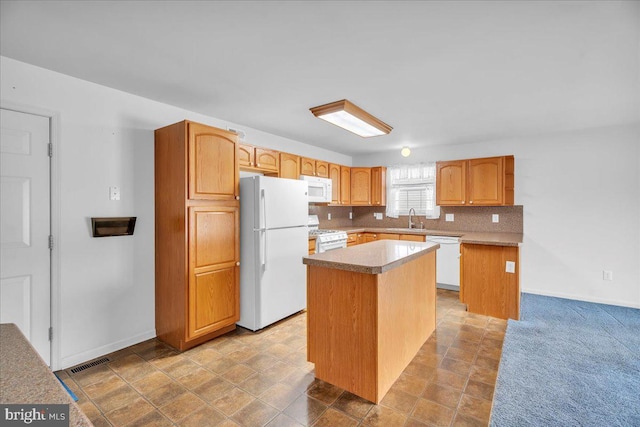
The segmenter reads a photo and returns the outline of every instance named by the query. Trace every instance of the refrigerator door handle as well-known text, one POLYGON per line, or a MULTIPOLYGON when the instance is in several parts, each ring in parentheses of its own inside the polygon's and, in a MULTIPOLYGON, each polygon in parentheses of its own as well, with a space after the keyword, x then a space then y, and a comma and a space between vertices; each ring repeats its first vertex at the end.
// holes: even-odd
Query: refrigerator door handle
POLYGON ((264 222, 263 230, 264 242, 264 249, 262 252, 263 260, 261 264, 264 272, 267 268, 267 235, 266 231, 267 227, 266 200, 266 193, 265 189, 261 189, 262 203, 262 210, 264 222))

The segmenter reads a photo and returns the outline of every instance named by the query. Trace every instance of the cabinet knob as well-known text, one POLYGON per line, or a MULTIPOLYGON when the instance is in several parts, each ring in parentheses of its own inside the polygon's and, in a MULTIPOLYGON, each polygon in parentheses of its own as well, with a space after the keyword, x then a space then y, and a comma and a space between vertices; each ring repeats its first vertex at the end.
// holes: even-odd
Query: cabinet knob
POLYGON ((258 163, 256 163, 256 166, 258 167, 261 165, 258 163))
POLYGON ((472 201, 468 202, 471 204, 474 202, 472 201))
POLYGON ((465 204, 465 201, 462 201, 462 204, 465 204))
POLYGON ((240 199, 240 196, 235 196, 235 199, 238 200, 240 199))
POLYGON ((240 261, 236 262, 236 266, 240 266, 240 262, 238 262, 240 261))

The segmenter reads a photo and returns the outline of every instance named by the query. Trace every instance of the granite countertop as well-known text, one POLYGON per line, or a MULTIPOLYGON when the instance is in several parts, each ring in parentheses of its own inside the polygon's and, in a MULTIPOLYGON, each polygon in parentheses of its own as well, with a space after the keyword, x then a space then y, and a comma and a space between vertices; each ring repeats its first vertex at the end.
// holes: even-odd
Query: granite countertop
POLYGON ((323 267, 369 274, 380 274, 397 267, 412 260, 438 249, 440 245, 436 243, 388 240, 379 240, 363 245, 358 245, 347 248, 337 249, 314 255, 303 257, 303 263, 307 265, 323 267))
MULTIPOLYGON (((521 246, 523 239, 523 233, 489 232, 451 231, 427 229, 389 228, 379 227, 381 228, 361 227, 337 227, 334 229, 345 231, 348 233, 359 233, 366 232, 377 233, 406 234, 442 236, 458 237, 461 244, 462 243, 505 246, 521 246)), ((308 237, 312 240, 316 237, 308 237)))
POLYGON ((0 402, 4 404, 69 404, 69 426, 94 426, 79 408, 49 368, 21 332, 15 324, 0 324, 0 402))

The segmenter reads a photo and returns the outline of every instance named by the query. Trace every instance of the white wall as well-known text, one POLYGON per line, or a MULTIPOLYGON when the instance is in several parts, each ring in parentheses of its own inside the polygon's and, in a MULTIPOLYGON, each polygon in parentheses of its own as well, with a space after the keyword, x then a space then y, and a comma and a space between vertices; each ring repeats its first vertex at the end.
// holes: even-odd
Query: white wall
POLYGON ((515 202, 524 207, 524 241, 521 247, 521 285, 524 292, 635 307, 640 307, 640 124, 525 137, 517 139, 415 149, 407 160, 398 153, 379 153, 354 158, 354 165, 377 165, 459 159, 515 154, 515 202), (604 269, 613 271, 614 281, 602 281, 602 273, 604 269))
POLYGON ((153 129, 187 119, 223 128, 229 126, 245 130, 246 142, 347 165, 351 164, 350 157, 213 118, 194 113, 5 58, 0 56, 1 93, 2 102, 46 109, 58 113, 60 120, 60 144, 55 150, 60 171, 60 236, 56 236, 59 253, 60 313, 58 362, 53 369, 65 368, 154 336, 154 206, 153 129), (91 216, 138 216, 135 233, 132 237, 92 238, 90 234, 90 220, 91 216), (108 188, 115 185, 121 187, 121 201, 109 201, 108 188))

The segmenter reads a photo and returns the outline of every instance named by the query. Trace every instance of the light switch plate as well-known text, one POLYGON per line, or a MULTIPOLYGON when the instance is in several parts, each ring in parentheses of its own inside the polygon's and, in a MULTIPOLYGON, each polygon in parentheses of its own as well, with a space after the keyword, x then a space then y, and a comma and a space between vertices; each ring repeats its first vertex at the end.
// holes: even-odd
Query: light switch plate
POLYGON ((110 200, 115 201, 120 200, 120 191, 119 187, 115 186, 111 186, 109 190, 110 190, 110 200))
POLYGON ((353 218, 353 214, 350 210, 349 215, 349 219, 352 220, 353 218))
POLYGON ((506 272, 509 273, 515 273, 515 262, 513 261, 506 261, 506 272))
POLYGON ((492 222, 495 223, 499 223, 499 214, 493 214, 492 217, 492 222))
POLYGON ((609 270, 603 270, 603 280, 608 281, 612 281, 613 279, 613 272, 609 270))
POLYGON ((374 213, 375 219, 380 220, 384 219, 383 218, 383 214, 381 213, 374 213))
POLYGON ((445 217, 445 221, 448 222, 454 222, 454 214, 450 213, 451 214, 446 214, 445 217))
POLYGON ((327 219, 330 220, 331 220, 331 213, 327 213, 327 219))

